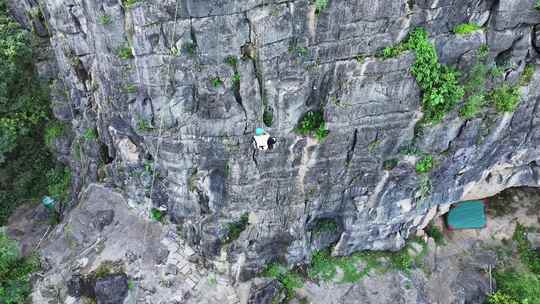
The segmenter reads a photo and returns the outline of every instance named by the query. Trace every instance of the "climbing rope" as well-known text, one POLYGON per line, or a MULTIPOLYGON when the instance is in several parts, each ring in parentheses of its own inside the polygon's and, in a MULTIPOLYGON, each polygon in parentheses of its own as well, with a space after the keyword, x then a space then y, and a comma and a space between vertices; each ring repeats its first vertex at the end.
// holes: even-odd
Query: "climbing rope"
MULTIPOLYGON (((150 190, 150 202, 152 202, 152 197, 156 178, 157 168, 157 164, 159 160, 159 153, 160 149, 163 139, 163 121, 164 113, 162 108, 162 112, 160 116, 160 120, 158 132, 158 138, 157 142, 155 155, 154 160, 154 165, 152 169, 152 176, 150 190)), ((141 256, 139 260, 139 269, 142 269, 142 261, 147 248, 146 244, 148 231, 149 222, 145 220, 144 228, 142 245, 143 247, 141 256)), ((178 13, 178 0, 175 0, 175 12, 173 28, 170 34, 170 43, 173 44, 174 36, 176 32, 178 13)), ((171 59, 168 64, 166 77, 169 77, 172 63, 173 60, 171 59)), ((136 288, 134 299, 135 303, 137 302, 139 292, 140 288, 136 288)), ((167 81, 165 87, 165 94, 167 94, 170 81, 167 81)), ((137 74, 140 82, 140 77, 137 68, 137 74)))

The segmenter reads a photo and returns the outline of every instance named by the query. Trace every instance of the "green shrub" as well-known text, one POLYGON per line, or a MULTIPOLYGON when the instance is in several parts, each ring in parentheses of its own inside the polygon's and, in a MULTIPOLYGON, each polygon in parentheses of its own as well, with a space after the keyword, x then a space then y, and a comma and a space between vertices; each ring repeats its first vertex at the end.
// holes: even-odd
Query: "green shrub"
POLYGON ((159 221, 161 222, 164 218, 165 214, 165 212, 164 212, 159 209, 155 208, 151 208, 150 213, 150 217, 152 220, 159 221))
POLYGON ((82 133, 82 138, 88 141, 91 140, 93 140, 97 138, 97 134, 95 129, 93 128, 86 128, 82 133))
POLYGON ((520 304, 517 300, 506 294, 500 291, 496 291, 496 292, 489 294, 487 299, 486 302, 488 304, 520 304))
POLYGON ((434 239, 435 243, 440 245, 444 244, 444 235, 438 227, 431 224, 426 227, 425 231, 428 236, 434 239))
POLYGON ((240 87, 240 83, 241 77, 239 73, 240 72, 234 72, 233 76, 231 78, 232 82, 234 87, 238 88, 240 87))
POLYGON ((112 20, 110 15, 105 14, 101 14, 98 18, 98 23, 102 25, 106 25, 111 23, 112 20))
POLYGON ((481 28, 481 27, 476 24, 472 23, 463 23, 454 27, 453 31, 455 34, 459 34, 461 35, 470 33, 475 31, 481 28))
POLYGON ((328 1, 329 0, 313 0, 313 1, 315 5, 315 11, 316 15, 318 15, 327 7, 328 1))
POLYGON ((464 94, 463 87, 458 84, 456 72, 444 65, 438 64, 438 57, 435 48, 429 41, 425 29, 418 28, 409 34, 407 42, 408 47, 415 51, 416 59, 411 70, 412 73, 423 92, 422 101, 422 105, 424 113, 424 121, 429 122, 437 122, 441 120, 444 115, 452 109, 454 105, 464 94))
POLYGON ((376 55, 377 57, 381 57, 385 59, 396 57, 405 51, 409 49, 409 45, 405 42, 401 42, 393 46, 388 46, 379 51, 376 55))
POLYGON ((510 112, 514 111, 518 104, 520 99, 519 89, 514 86, 510 86, 506 83, 492 90, 489 96, 491 100, 495 105, 495 109, 499 112, 510 112))
POLYGON ((463 118, 470 118, 477 114, 481 108, 485 103, 485 96, 482 94, 475 94, 468 97, 462 107, 460 108, 459 113, 463 118))
POLYGON ((249 217, 248 213, 243 213, 245 214, 242 214, 239 220, 235 222, 227 224, 228 233, 226 238, 225 243, 228 243, 233 241, 237 239, 240 235, 246 228, 249 222, 249 217))
POLYGON ((383 164, 383 169, 386 170, 391 170, 396 167, 399 161, 397 160, 399 159, 392 158, 394 159, 389 159, 384 161, 383 164))
POLYGON ((334 232, 337 230, 338 226, 335 220, 333 219, 320 219, 316 221, 315 225, 312 230, 312 232, 316 235, 318 235, 325 232, 334 232))
POLYGON ((532 273, 540 276, 540 253, 532 250, 529 242, 526 236, 527 234, 527 230, 524 226, 517 222, 516 228, 513 235, 513 240, 516 241, 517 245, 518 252, 522 263, 528 267, 532 273))
POLYGON ((510 270, 504 271, 495 271, 495 278, 497 285, 497 290, 500 294, 504 294, 508 298, 513 299, 521 304, 526 303, 540 303, 540 280, 538 275, 534 275, 529 272, 510 270))
POLYGON ((273 112, 271 109, 267 108, 265 108, 263 114, 263 122, 267 127, 271 127, 273 122, 273 112))
POLYGON ((526 64, 524 69, 520 78, 520 84, 521 86, 525 86, 529 84, 531 82, 533 75, 535 71, 536 66, 533 64, 529 63, 527 64, 526 64))
POLYGON ((433 167, 433 157, 430 155, 425 155, 417 161, 415 167, 417 173, 425 173, 430 171, 433 167))
POLYGON ((4 232, 0 230, 0 303, 7 304, 20 304, 28 302, 28 297, 31 293, 30 278, 31 273, 36 271, 39 265, 37 257, 33 256, 25 257, 19 257, 19 253, 15 242, 7 238, 4 232))
POLYGON ((125 45, 118 48, 117 47, 116 53, 118 57, 125 60, 133 58, 133 54, 132 49, 130 45, 125 45))
POLYGON ((34 56, 30 47, 32 45, 30 33, 22 29, 20 25, 7 15, 6 1, 0 1, 0 226, 4 225, 11 213, 20 205, 27 202, 34 202, 47 192, 47 179, 45 174, 55 163, 44 139, 52 142, 53 135, 58 135, 59 127, 53 130, 46 128, 47 121, 52 121, 49 106, 48 91, 36 75, 32 60, 34 56))
POLYGON ((299 288, 303 286, 303 282, 301 277, 296 273, 287 269, 286 267, 278 263, 270 263, 263 272, 261 276, 274 278, 278 280, 286 291, 287 299, 293 298, 294 294, 294 289, 299 288))
POLYGON ((328 135, 329 131, 325 129, 325 124, 324 117, 322 111, 309 111, 300 119, 299 123, 295 129, 295 132, 302 135, 313 135, 316 139, 320 141, 328 135))
POLYGON ((212 85, 212 86, 217 87, 221 85, 222 84, 222 80, 218 77, 217 76, 212 78, 211 77, 210 81, 212 85))
POLYGON ((144 1, 142 0, 122 0, 122 5, 126 8, 128 8, 139 2, 144 1))
POLYGON ((44 137, 45 143, 49 146, 51 146, 54 140, 63 134, 66 125, 59 121, 54 120, 47 123, 44 133, 44 137))
POLYGON ((226 57, 225 62, 226 63, 231 66, 235 68, 237 65, 237 57, 232 55, 226 57))
POLYGON ((48 184, 47 188, 49 196, 53 197, 60 201, 65 201, 67 198, 69 193, 69 189, 71 177, 71 173, 68 167, 62 168, 57 168, 49 170, 46 174, 47 180, 48 180, 48 184))
POLYGON ((540 0, 536 0, 535 5, 534 4, 535 9, 540 10, 540 0))

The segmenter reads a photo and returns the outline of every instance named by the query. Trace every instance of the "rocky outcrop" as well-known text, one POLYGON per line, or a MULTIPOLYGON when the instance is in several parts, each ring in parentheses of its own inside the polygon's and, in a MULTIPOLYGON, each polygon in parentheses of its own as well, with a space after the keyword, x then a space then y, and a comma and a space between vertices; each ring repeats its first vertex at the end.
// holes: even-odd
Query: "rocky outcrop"
MULTIPOLYGON (((513 113, 498 114, 488 105, 474 118, 462 119, 454 109, 439 123, 415 131, 415 124, 421 119, 420 90, 410 70, 415 55, 409 51, 389 60, 375 56, 379 50, 403 39, 411 29, 421 25, 428 31, 442 63, 454 65, 466 75, 478 47, 488 45, 488 62, 504 66, 503 80, 515 84, 527 63, 538 64, 537 29, 540 17, 533 0, 485 0, 431 1, 380 0, 328 1, 328 6, 317 13, 311 1, 216 0, 210 1, 167 1, 27 0, 10 1, 18 20, 29 26, 46 28, 59 73, 52 89, 55 116, 70 122, 78 138, 88 129, 97 129, 98 138, 84 141, 78 175, 83 185, 96 180, 122 190, 131 207, 148 213, 152 207, 166 211, 171 221, 181 226, 182 236, 203 260, 218 262, 223 256, 231 266, 230 275, 240 281, 253 277, 267 262, 278 259, 294 264, 306 261, 312 251, 335 242, 334 254, 345 255, 358 250, 398 249, 408 236, 456 201, 487 196, 513 186, 538 186, 540 150, 539 72, 534 72, 531 83, 520 85, 520 104, 513 113), (308 110, 322 110, 329 135, 322 141, 297 135, 293 129, 308 110), (435 158, 435 168, 423 180, 413 167, 416 157, 399 154, 400 149, 411 144, 435 158), (276 149, 265 152, 252 151, 251 138, 255 127, 263 126, 264 115, 268 131, 279 139, 276 149), (235 241, 225 243, 232 226, 246 213, 250 222, 235 241), (466 35, 454 35, 451 28, 463 22, 475 22, 483 28, 466 35), (321 220, 333 221, 335 229, 325 234, 313 233, 321 220), (397 162, 393 168, 383 170, 383 162, 394 158, 397 162), (42 19, 25 12, 41 12, 42 19)), ((97 226, 107 232, 109 215, 101 214, 97 226)), ((146 232, 130 236, 135 239, 146 239, 146 232)), ((154 248, 147 247, 138 254, 145 255, 154 248)))

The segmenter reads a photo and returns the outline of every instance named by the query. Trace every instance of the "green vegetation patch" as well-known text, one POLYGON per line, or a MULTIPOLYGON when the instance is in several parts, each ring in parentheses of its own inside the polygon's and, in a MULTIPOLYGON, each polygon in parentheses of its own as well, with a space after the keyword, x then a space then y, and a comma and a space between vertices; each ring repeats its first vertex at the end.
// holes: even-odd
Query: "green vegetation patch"
POLYGON ((246 228, 249 222, 249 217, 248 213, 243 213, 245 214, 242 214, 239 220, 235 222, 227 224, 228 233, 226 238, 224 242, 229 243, 237 239, 240 235, 246 228))
MULTIPOLYGON (((540 303, 540 254, 530 248, 530 244, 526 237, 527 228, 518 223, 515 230, 512 238, 516 245, 517 253, 517 262, 500 265, 500 268, 495 271, 495 277, 497 285, 497 291, 488 296, 487 303, 492 304, 510 304, 514 303, 521 304, 540 303)), ((508 256, 513 258, 511 247, 508 256)), ((510 247, 506 243, 505 248, 510 247)))
POLYGON ((461 23, 463 24, 456 25, 453 30, 454 33, 457 34, 462 35, 470 33, 480 29, 482 28, 478 25, 474 23, 461 23))
POLYGON ((137 3, 144 1, 142 0, 122 0, 122 5, 126 8, 128 8, 136 4, 137 3))
POLYGON ((32 62, 34 55, 31 48, 31 34, 23 29, 17 22, 8 16, 5 1, 0 1, 0 172, 0 226, 4 225, 8 218, 15 209, 23 203, 36 202, 47 193, 48 180, 45 173, 54 167, 55 163, 47 144, 52 142, 54 137, 60 135, 61 131, 60 123, 53 122, 52 114, 49 108, 48 89, 42 84, 37 76, 32 62))
POLYGON ((216 77, 212 77, 210 80, 211 83, 213 87, 219 87, 223 83, 221 79, 217 76, 216 77))
POLYGON ((165 219, 164 218, 166 213, 162 211, 159 209, 155 208, 151 208, 150 213, 150 218, 153 220, 162 222, 161 221, 165 219))
POLYGON ((278 263, 270 263, 262 273, 262 277, 268 277, 277 279, 281 284, 286 292, 287 299, 293 298, 294 294, 294 289, 303 287, 303 281, 299 274, 291 270, 289 270, 284 266, 278 263))
POLYGON ((68 198, 70 182, 71 178, 71 173, 68 167, 57 167, 59 168, 52 169, 47 172, 46 175, 48 182, 47 188, 49 196, 53 197, 60 201, 64 201, 68 198))
POLYGON ((328 4, 328 0, 312 0, 315 6, 315 14, 318 15, 326 8, 328 4))
POLYGON ((540 0, 536 0, 535 3, 535 5, 534 6, 536 10, 540 10, 540 0))
POLYGON ((273 112, 269 107, 265 107, 264 111, 263 112, 263 122, 267 127, 271 127, 273 122, 273 112))
POLYGON ((533 64, 530 63, 526 64, 521 76, 520 77, 520 84, 521 86, 525 86, 529 84, 531 81, 536 68, 537 67, 533 64))
POLYGON ((308 111, 300 120, 295 130, 298 134, 314 136, 317 140, 321 141, 328 135, 329 131, 326 130, 324 118, 322 111, 308 111))
POLYGON ((120 47, 116 49, 116 53, 118 57, 125 60, 130 59, 134 57, 133 54, 131 46, 128 44, 125 45, 120 47))
POLYGON ((464 88, 458 84, 456 72, 445 65, 439 64, 437 54, 433 44, 429 42, 425 29, 419 28, 409 34, 407 43, 410 49, 414 50, 416 55, 416 59, 411 70, 423 92, 422 105, 425 116, 423 121, 430 122, 439 122, 445 114, 451 110, 456 102, 464 95, 464 88))
POLYGON ((33 255, 26 257, 21 257, 16 244, 15 241, 9 239, 2 230, 0 232, 0 303, 7 304, 15 304, 28 303, 28 298, 31 292, 30 278, 32 273, 38 270, 39 266, 39 261, 37 257, 33 255))
POLYGON ((511 86, 505 83, 500 86, 492 90, 489 95, 490 100, 494 103, 495 109, 499 112, 513 112, 519 103, 520 99, 519 87, 511 86))
POLYGON ((86 140, 89 141, 89 140, 93 140, 97 138, 97 133, 95 129, 93 128, 86 128, 82 133, 81 137, 86 140))
POLYGON ((443 233, 437 226, 430 224, 425 229, 426 234, 430 237, 434 239, 435 243, 439 245, 443 245, 445 243, 444 240, 444 235, 443 233))
POLYGON ((54 120, 47 123, 47 124, 45 128, 44 137, 45 143, 49 146, 51 146, 54 140, 62 135, 65 129, 65 124, 59 121, 54 120))
POLYGON ((311 231, 316 235, 318 235, 327 232, 333 232, 337 231, 338 225, 335 219, 327 218, 323 219, 321 219, 317 220, 312 230, 311 231))
POLYGON ((422 91, 422 106, 424 114, 423 122, 437 122, 441 120, 444 115, 452 109, 457 101, 463 97, 464 93, 463 87, 459 85, 457 72, 445 65, 439 64, 437 54, 434 46, 428 39, 427 32, 422 28, 417 28, 411 32, 405 40, 393 46, 386 47, 380 52, 379 57, 388 58, 396 56, 407 50, 411 50, 415 52, 416 58, 411 71, 422 91))
POLYGON ((417 173, 426 173, 430 171, 433 168, 434 164, 433 157, 430 155, 424 155, 416 162, 415 167, 417 173))
POLYGON ((106 14, 101 14, 100 16, 99 14, 98 20, 99 24, 104 25, 110 24, 112 21, 111 16, 106 14))

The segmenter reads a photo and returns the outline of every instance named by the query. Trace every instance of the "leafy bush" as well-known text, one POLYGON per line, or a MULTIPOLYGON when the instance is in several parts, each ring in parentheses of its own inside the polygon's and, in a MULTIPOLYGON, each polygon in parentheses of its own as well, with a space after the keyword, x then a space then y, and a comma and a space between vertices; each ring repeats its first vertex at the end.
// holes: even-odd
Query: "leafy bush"
POLYGON ((486 300, 487 304, 520 304, 519 302, 510 296, 500 291, 498 291, 488 295, 487 302, 486 300))
POLYGON ((338 227, 336 221, 333 219, 320 219, 316 221, 315 225, 312 230, 312 232, 316 235, 318 235, 325 232, 334 232, 336 231, 338 227))
POLYGON ((15 242, 7 238, 4 232, 0 231, 0 303, 7 304, 17 304, 26 303, 29 295, 31 293, 30 278, 31 273, 37 270, 39 265, 37 258, 35 256, 25 257, 19 257, 19 253, 15 242))
POLYGON ((295 128, 295 132, 296 132, 302 135, 313 135, 316 139, 320 141, 328 135, 329 131, 325 127, 325 123, 322 111, 308 111, 300 120, 299 125, 295 128))
POLYGON ((99 24, 104 25, 110 24, 112 20, 110 16, 106 14, 101 14, 98 18, 98 20, 99 24))
POLYGON ((62 168, 57 168, 49 170, 46 174, 47 180, 48 180, 48 184, 47 188, 49 196, 53 197, 60 201, 64 201, 67 199, 69 192, 69 188, 71 177, 71 173, 68 167, 62 168))
POLYGON ((520 85, 523 86, 529 84, 532 79, 533 75, 535 71, 536 66, 533 64, 530 63, 526 64, 524 69, 520 78, 520 85))
POLYGON ((65 128, 64 124, 58 121, 51 121, 46 125, 45 130, 44 137, 45 143, 49 146, 51 146, 55 138, 56 138, 63 134, 65 128))
POLYGON ((535 5, 534 4, 535 9, 540 10, 540 0, 536 0, 535 5))
POLYGON ((463 87, 458 84, 456 72, 444 65, 438 64, 438 57, 435 48, 429 41, 425 29, 418 28, 409 34, 407 43, 409 48, 415 51, 416 59, 411 70, 423 92, 422 103, 424 114, 424 120, 427 122, 436 122, 441 120, 445 113, 451 110, 456 102, 464 95, 463 87))
POLYGON ((528 266, 528 267, 535 275, 540 275, 540 253, 535 251, 530 248, 530 244, 526 236, 527 230, 524 226, 518 223, 514 232, 513 236, 513 240, 517 242, 517 247, 520 258, 523 264, 528 266))
POLYGON ((453 32, 456 34, 461 34, 461 35, 470 33, 475 31, 481 28, 481 27, 476 24, 472 23, 463 23, 454 27, 453 32))
POLYGON ((459 111, 460 115, 464 118, 469 118, 473 117, 476 113, 478 113, 480 109, 485 103, 485 96, 482 94, 475 94, 468 97, 463 105, 460 109, 459 111))
POLYGON ((433 157, 430 155, 425 155, 417 161, 415 167, 417 173, 425 173, 430 171, 433 167, 433 157))
POLYGON ((95 129, 93 128, 86 128, 82 133, 82 138, 88 141, 91 140, 93 140, 97 138, 97 134, 95 129))
POLYGON ((150 213, 150 218, 156 221, 161 221, 164 219, 165 213, 159 209, 155 208, 151 208, 150 213))
POLYGON ((36 201, 47 192, 47 179, 45 173, 53 166, 54 162, 46 144, 45 139, 51 142, 53 137, 59 134, 60 128, 55 128, 52 132, 45 127, 50 115, 48 93, 35 74, 35 70, 33 66, 30 33, 24 30, 12 19, 8 16, 5 1, 0 1, 0 170, 0 226, 4 224, 14 209, 23 203, 36 201))
POLYGON ((509 298, 521 304, 536 303, 540 303, 540 279, 538 275, 534 275, 529 272, 510 270, 505 271, 495 271, 495 277, 497 284, 497 290, 500 294, 504 294, 505 298, 509 298))
POLYGON ((117 47, 116 53, 118 57, 125 60, 133 58, 133 54, 131 46, 127 44, 118 48, 117 47))
POLYGON ((327 7, 328 1, 329 0, 313 0, 315 5, 315 13, 318 15, 327 7))
POLYGON ((426 234, 430 237, 434 239, 435 243, 440 245, 444 244, 444 235, 438 227, 434 225, 428 225, 425 230, 426 234))
POLYGON ((141 0, 122 0, 122 5, 126 8, 128 8, 139 2, 143 1, 141 0))
POLYGON ((273 111, 270 109, 266 107, 264 110, 263 115, 263 122, 267 127, 271 127, 273 122, 273 111))
POLYGON ((237 57, 232 55, 225 57, 225 63, 226 63, 231 66, 234 67, 238 66, 237 65, 237 57))
POLYGON ((246 228, 249 222, 249 218, 248 213, 243 213, 245 214, 242 214, 239 220, 235 222, 227 224, 228 232, 227 237, 224 243, 228 243, 233 241, 237 239, 240 235, 246 228))
POLYGON ((386 170, 391 170, 396 167, 399 161, 397 160, 399 159, 392 158, 394 159, 389 159, 384 161, 383 164, 383 169, 386 170))
POLYGON ((239 88, 240 87, 240 83, 241 77, 239 73, 240 72, 234 72, 233 76, 231 78, 233 85, 235 88, 239 88))
POLYGON ((491 100, 494 104, 497 111, 500 112, 510 112, 514 111, 518 104, 520 99, 519 89, 515 86, 511 86, 506 83, 494 89, 489 95, 491 100))
POLYGON ((294 289, 299 288, 303 286, 303 282, 301 277, 296 273, 287 269, 286 267, 278 263, 272 263, 263 271, 262 275, 265 277, 269 277, 277 279, 281 283, 283 287, 286 291, 287 299, 291 298, 294 294, 294 289))
POLYGON ((217 87, 221 85, 222 84, 222 80, 218 77, 217 76, 212 78, 211 77, 210 81, 212 85, 212 86, 217 87))
POLYGON ((451 110, 456 102, 465 95, 463 87, 458 84, 456 72, 447 66, 438 63, 438 57, 435 49, 432 43, 428 39, 426 31, 422 28, 418 28, 408 34, 407 40, 401 42, 394 46, 384 48, 379 55, 384 58, 393 57, 406 50, 414 50, 416 58, 411 70, 412 73, 423 92, 422 101, 422 105, 424 113, 424 121, 429 122, 437 122, 441 120, 444 115, 451 110))

